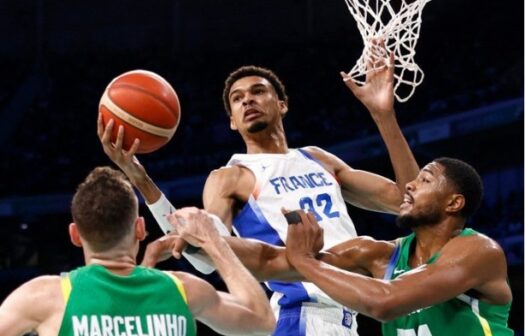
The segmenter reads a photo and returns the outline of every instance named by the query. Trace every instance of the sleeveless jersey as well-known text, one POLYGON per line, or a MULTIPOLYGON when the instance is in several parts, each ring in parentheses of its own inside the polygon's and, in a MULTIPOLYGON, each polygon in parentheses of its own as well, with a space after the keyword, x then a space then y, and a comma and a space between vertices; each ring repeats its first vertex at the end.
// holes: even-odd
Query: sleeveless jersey
MULTIPOLYGON (((286 239, 288 225, 281 211, 281 207, 290 210, 301 209, 314 213, 319 223, 324 228, 324 250, 356 236, 356 231, 353 223, 348 214, 338 181, 317 161, 307 152, 302 149, 296 149, 284 154, 234 154, 226 166, 241 165, 253 171, 256 181, 254 189, 247 203, 233 221, 233 229, 239 237, 257 239, 278 246, 283 246, 286 239)), ((288 283, 276 281, 268 281, 267 286, 274 292, 271 303, 276 310, 276 302, 282 307, 294 307, 299 305, 303 302, 315 302, 342 307, 312 283, 304 282, 288 283)))
MULTIPOLYGON (((513 331, 507 327, 507 324, 511 303, 502 305, 489 304, 464 294, 462 294, 453 299, 430 307, 424 308, 383 324, 382 329, 384 336, 429 336, 433 335, 490 336, 513 335, 513 331)), ((410 269, 408 262, 412 243, 415 237, 414 233, 401 239, 397 245, 384 279, 394 279, 410 269)), ((467 228, 462 231, 461 236, 466 236, 476 234, 475 230, 467 228)), ((428 264, 434 263, 440 256, 439 252, 429 259, 428 264)))
POLYGON ((175 336, 196 335, 196 328, 194 319, 188 307, 185 291, 179 279, 172 275, 153 269, 138 266, 127 276, 114 275, 101 265, 88 265, 62 275, 61 284, 66 305, 59 336, 111 336, 115 335, 124 336, 153 336, 158 335, 175 336))

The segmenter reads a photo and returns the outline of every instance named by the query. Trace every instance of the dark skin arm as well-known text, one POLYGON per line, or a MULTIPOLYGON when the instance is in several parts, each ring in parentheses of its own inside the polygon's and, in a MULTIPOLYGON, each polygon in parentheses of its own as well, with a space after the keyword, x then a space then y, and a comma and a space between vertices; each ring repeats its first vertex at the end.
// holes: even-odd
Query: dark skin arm
MULTIPOLYGON (((291 281, 300 281, 305 279, 287 260, 285 247, 279 247, 256 240, 233 237, 223 237, 248 270, 260 281, 272 280, 291 281)), ((394 246, 392 242, 377 241, 367 237, 358 237, 335 246, 327 251, 319 252, 317 258, 324 262, 349 271, 371 276, 377 275, 382 277, 386 264, 394 246), (380 254, 386 255, 384 259, 375 258, 380 254)), ((173 255, 177 258, 181 257, 177 252, 177 243, 179 239, 175 233, 162 237, 148 244, 141 264, 152 268, 159 262, 167 259, 173 255)))
POLYGON ((511 300, 511 292, 506 281, 506 262, 501 248, 493 241, 485 236, 479 235, 452 238, 442 249, 440 258, 432 265, 423 265, 391 281, 370 278, 362 275, 345 271, 330 265, 316 258, 319 241, 320 230, 313 216, 302 215, 302 223, 289 226, 287 245, 287 259, 309 281, 313 282, 331 297, 345 306, 381 321, 387 321, 407 314, 421 308, 444 302, 472 289, 480 293, 480 299, 495 304, 505 304, 511 300), (486 265, 493 265, 489 269, 486 265))

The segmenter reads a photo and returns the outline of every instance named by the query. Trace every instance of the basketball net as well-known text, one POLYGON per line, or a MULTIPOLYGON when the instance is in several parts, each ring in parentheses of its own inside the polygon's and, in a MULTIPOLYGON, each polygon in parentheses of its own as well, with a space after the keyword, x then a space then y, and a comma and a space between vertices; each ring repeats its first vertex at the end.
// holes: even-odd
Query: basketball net
POLYGON ((424 73, 414 61, 416 43, 419 37, 421 22, 421 14, 424 7, 430 0, 345 0, 350 11, 356 21, 364 43, 364 48, 361 56, 348 75, 359 85, 364 85, 367 71, 375 71, 387 66, 388 62, 377 62, 378 59, 388 59, 391 52, 395 53, 395 69, 394 74, 395 78, 394 93, 399 102, 406 102, 414 93, 416 86, 420 85, 424 78, 424 73), (385 46, 381 46, 371 41, 383 39, 385 46), (395 2, 401 5, 396 10, 391 4, 395 2))

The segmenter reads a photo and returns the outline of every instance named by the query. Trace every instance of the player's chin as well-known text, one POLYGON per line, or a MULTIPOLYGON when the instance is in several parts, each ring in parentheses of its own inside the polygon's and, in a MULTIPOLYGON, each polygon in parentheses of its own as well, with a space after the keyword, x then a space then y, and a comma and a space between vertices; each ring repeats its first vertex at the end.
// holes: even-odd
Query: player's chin
POLYGON ((269 126, 268 122, 264 121, 255 121, 249 125, 247 129, 248 132, 251 133, 256 133, 260 132, 264 130, 269 126))

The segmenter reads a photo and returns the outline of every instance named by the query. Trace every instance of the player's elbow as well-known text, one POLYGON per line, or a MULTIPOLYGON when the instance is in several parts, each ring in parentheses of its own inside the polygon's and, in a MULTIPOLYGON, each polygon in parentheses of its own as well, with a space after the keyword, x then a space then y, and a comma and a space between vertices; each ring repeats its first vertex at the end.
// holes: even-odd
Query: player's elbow
POLYGON ((258 314, 256 318, 250 324, 249 329, 239 335, 246 335, 248 331, 252 335, 267 335, 272 334, 275 329, 276 325, 276 320, 269 306, 268 312, 258 314))
POLYGON ((395 300, 393 300, 392 296, 388 295, 384 295, 371 302, 369 306, 369 311, 367 315, 381 322, 386 322, 394 319, 400 316, 397 311, 396 306, 395 300))
POLYGON ((276 325, 276 320, 274 315, 271 309, 265 316, 261 326, 262 327, 258 334, 264 335, 268 335, 272 333, 275 329, 276 325))

